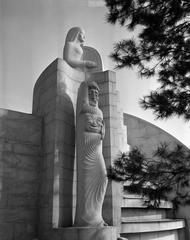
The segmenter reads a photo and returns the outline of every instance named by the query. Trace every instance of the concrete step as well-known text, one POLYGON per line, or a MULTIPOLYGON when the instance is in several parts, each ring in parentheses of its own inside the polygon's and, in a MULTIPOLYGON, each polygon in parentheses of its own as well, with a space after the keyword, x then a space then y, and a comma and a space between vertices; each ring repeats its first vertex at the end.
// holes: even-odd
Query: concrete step
POLYGON ((141 198, 142 198, 142 196, 137 194, 131 194, 126 191, 123 191, 123 196, 125 197, 126 196, 130 197, 129 196, 132 198, 138 198, 136 199, 141 198))
POLYGON ((159 219, 139 220, 129 220, 125 218, 122 218, 121 230, 121 234, 123 235, 135 233, 141 233, 153 232, 168 231, 180 229, 184 228, 185 226, 184 220, 180 219, 159 219))
MULTIPOLYGON (((122 206, 122 208, 147 208, 147 206, 145 205, 142 197, 138 195, 131 195, 127 194, 129 195, 123 195, 122 206)), ((168 209, 172 209, 172 203, 167 201, 162 200, 160 205, 159 208, 168 209)))
POLYGON ((182 229, 178 230, 163 231, 157 232, 151 232, 143 233, 121 234, 121 236, 128 239, 129 240, 183 240, 185 239, 184 230, 182 229))
POLYGON ((130 220, 140 220, 159 219, 164 219, 168 217, 168 211, 164 209, 158 209, 140 208, 122 208, 121 214, 125 219, 129 221, 130 220))

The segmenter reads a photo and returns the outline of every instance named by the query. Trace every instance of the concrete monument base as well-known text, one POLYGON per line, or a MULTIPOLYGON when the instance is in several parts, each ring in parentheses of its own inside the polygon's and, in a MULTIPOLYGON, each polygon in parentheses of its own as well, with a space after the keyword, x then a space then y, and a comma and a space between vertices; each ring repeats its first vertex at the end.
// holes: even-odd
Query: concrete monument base
POLYGON ((87 227, 76 227, 58 228, 54 228, 52 233, 54 238, 52 239, 61 240, 116 240, 117 238, 116 227, 111 226, 108 226, 99 228, 87 227))

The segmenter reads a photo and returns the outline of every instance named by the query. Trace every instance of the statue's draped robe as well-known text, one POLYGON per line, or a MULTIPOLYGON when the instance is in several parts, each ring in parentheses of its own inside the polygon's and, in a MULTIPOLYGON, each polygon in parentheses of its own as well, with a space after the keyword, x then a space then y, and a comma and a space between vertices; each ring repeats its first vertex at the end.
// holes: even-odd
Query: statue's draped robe
MULTIPOLYGON (((104 159, 102 153, 102 135, 99 133, 95 133, 103 127, 103 116, 101 111, 98 107, 94 107, 88 104, 88 102, 82 101, 79 99, 84 92, 79 88, 79 94, 78 98, 77 111, 77 204, 75 222, 75 226, 103 226, 104 222, 102 218, 102 207, 106 189, 107 185, 107 177, 105 164, 104 159)), ((81 84, 83 89, 85 84, 81 84)))

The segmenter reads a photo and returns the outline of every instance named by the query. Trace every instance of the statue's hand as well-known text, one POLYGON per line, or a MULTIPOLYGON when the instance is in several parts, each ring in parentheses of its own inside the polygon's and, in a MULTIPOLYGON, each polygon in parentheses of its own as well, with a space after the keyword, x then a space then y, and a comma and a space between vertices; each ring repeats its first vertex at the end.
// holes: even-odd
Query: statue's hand
POLYGON ((91 61, 84 61, 84 63, 85 67, 89 68, 89 69, 97 67, 97 64, 95 62, 91 61))

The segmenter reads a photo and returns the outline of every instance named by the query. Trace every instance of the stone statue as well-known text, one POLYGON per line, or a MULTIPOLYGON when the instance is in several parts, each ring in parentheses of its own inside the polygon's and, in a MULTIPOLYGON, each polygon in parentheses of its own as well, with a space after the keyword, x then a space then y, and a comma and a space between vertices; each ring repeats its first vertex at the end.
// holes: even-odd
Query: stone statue
POLYGON ((106 189, 107 185, 107 177, 106 168, 104 160, 102 153, 102 139, 104 138, 105 130, 102 111, 98 108, 99 92, 99 88, 97 84, 93 81, 88 80, 81 83, 78 93, 77 106, 77 121, 76 125, 77 133, 77 192, 77 202, 75 222, 75 226, 79 226, 82 227, 86 226, 93 227, 100 227, 107 226, 102 217, 102 207, 106 189))
POLYGON ((80 70, 85 71, 85 69, 91 69, 95 68, 97 64, 95 62, 83 59, 83 46, 85 39, 85 31, 78 27, 72 27, 68 32, 66 37, 64 49, 63 54, 63 58, 71 67, 76 68, 80 70))

